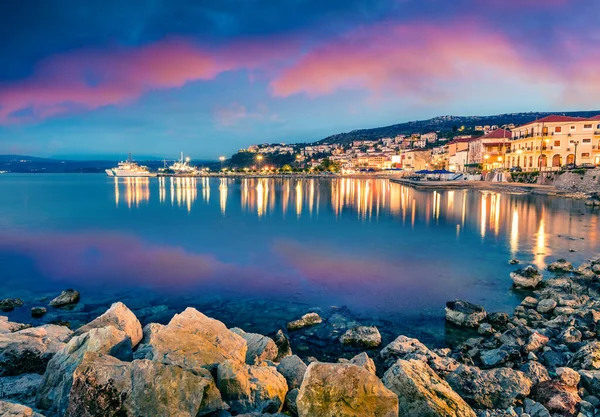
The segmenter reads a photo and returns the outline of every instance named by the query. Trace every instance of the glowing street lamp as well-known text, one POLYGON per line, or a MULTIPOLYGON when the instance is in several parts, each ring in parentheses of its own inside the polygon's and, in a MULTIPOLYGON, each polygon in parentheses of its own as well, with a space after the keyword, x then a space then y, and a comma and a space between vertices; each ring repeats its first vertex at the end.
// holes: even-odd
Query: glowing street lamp
POLYGON ((262 161, 264 157, 262 155, 258 155, 257 154, 256 159, 258 162, 259 168, 259 172, 261 169, 262 161))
POLYGON ((220 156, 219 159, 221 163, 221 171, 223 171, 223 165, 226 158, 224 156, 220 156))

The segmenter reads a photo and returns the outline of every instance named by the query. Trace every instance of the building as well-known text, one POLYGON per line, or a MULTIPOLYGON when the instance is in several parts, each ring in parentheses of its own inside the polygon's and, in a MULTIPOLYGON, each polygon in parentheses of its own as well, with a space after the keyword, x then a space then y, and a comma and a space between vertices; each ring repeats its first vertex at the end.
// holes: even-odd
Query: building
POLYGON ((457 172, 464 171, 467 164, 469 164, 469 143, 478 139, 471 136, 462 136, 451 141, 447 143, 448 149, 448 170, 457 172))
POLYGON ((503 129, 497 129, 491 131, 487 134, 469 142, 469 147, 468 164, 480 164, 483 171, 489 171, 494 169, 503 168, 505 165, 505 159, 507 151, 510 147, 510 142, 512 135, 510 131, 503 129))
POLYGON ((551 115, 515 128, 512 133, 508 162, 510 167, 519 167, 525 171, 544 170, 558 170, 565 165, 572 164, 589 164, 600 165, 600 115, 588 119, 577 117, 551 115))
POLYGON ((407 150, 400 153, 400 167, 406 170, 411 171, 416 171, 428 169, 430 168, 430 162, 432 158, 432 150, 407 150))
POLYGON ((437 142, 438 136, 436 132, 429 132, 422 135, 421 134, 421 139, 426 141, 426 143, 433 143, 437 142))

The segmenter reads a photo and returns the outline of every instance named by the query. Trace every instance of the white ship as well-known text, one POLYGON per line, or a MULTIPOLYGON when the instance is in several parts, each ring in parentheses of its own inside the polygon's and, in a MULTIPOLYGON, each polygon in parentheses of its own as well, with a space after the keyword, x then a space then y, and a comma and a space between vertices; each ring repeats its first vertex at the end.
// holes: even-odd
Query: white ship
POLYGON ((105 170, 108 176, 113 177, 154 177, 158 175, 149 171, 148 167, 139 165, 132 161, 130 153, 127 161, 119 162, 117 167, 105 170))
POLYGON ((164 173, 178 176, 195 176, 199 174, 199 170, 194 166, 190 165, 190 157, 184 158, 183 152, 181 152, 181 156, 179 161, 175 162, 174 164, 167 168, 162 170, 164 173))

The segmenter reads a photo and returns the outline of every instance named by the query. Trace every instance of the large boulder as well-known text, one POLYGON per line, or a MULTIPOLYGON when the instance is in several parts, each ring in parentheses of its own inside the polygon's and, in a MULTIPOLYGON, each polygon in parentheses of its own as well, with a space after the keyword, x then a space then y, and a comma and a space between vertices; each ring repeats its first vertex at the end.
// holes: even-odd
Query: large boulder
POLYGON ((381 350, 380 355, 385 362, 390 365, 396 362, 397 359, 402 359, 406 360, 413 359, 428 361, 435 359, 438 356, 417 339, 412 338, 402 335, 400 335, 393 341, 387 345, 381 350))
POLYGON ((273 341, 274 341, 278 349, 278 354, 275 360, 278 363, 282 358, 293 355, 288 337, 287 337, 280 328, 273 337, 273 341))
POLYGON ((34 411, 29 407, 23 405, 10 402, 2 401, 0 399, 0 417, 44 417, 44 416, 34 411))
POLYGON ((290 390, 300 387, 304 378, 307 366, 297 355, 294 355, 283 358, 277 366, 277 371, 286 379, 288 386, 290 390))
POLYGON ((56 297, 49 302, 49 305, 55 307, 61 307, 70 305, 78 303, 80 299, 80 293, 77 291, 72 289, 68 289, 61 292, 61 294, 56 297))
POLYGON ((308 313, 304 315, 299 319, 294 321, 289 322, 287 325, 288 330, 295 330, 314 325, 318 324, 322 322, 322 318, 316 313, 312 312, 313 313, 308 313))
POLYGON ((400 416, 441 417, 475 417, 475 413, 467 403, 443 380, 424 362, 415 360, 398 360, 385 374, 382 380, 385 386, 398 395, 400 416))
POLYGON ((550 380, 541 382, 533 387, 532 394, 532 398, 544 406, 549 411, 565 417, 575 417, 578 413, 578 406, 581 400, 577 392, 577 387, 569 386, 558 380, 550 380))
POLYGON ((73 384, 69 396, 69 403, 65 416, 70 417, 146 416, 163 416, 194 417, 204 415, 224 407, 219 397, 214 397, 214 393, 219 393, 214 388, 214 382, 210 375, 196 375, 177 366, 166 365, 146 360, 136 360, 132 362, 123 362, 111 356, 90 352, 86 352, 82 361, 73 373, 73 384))
POLYGON ((510 273, 510 277, 513 282, 513 286, 518 289, 535 289, 540 284, 543 279, 543 277, 535 267, 530 265, 525 268, 516 270, 516 271, 510 273))
POLYGON ((238 328, 232 328, 231 331, 240 336, 245 340, 247 344, 246 363, 252 365, 259 364, 265 361, 274 361, 277 359, 279 351, 277 346, 271 338, 257 333, 248 333, 238 328))
POLYGON ((227 360, 219 365, 217 369, 217 386, 224 400, 230 407, 232 412, 239 414, 250 412, 273 413, 281 411, 283 407, 288 387, 285 377, 276 371, 276 367, 266 366, 254 366, 241 363, 239 361, 227 360))
POLYGON ((25 373, 44 373, 49 360, 57 352, 65 345, 65 341, 69 336, 71 331, 63 326, 49 325, 33 328, 28 328, 11 333, 0 333, 0 376, 10 376, 19 375, 25 373))
POLYGON ((49 415, 63 415, 67 407, 69 394, 73 380, 73 373, 83 360, 86 352, 93 352, 110 355, 122 360, 132 361, 132 352, 131 339, 126 333, 111 326, 93 329, 79 336, 73 338, 59 351, 53 357, 48 364, 43 380, 38 392, 37 403, 38 407, 44 410, 48 410, 49 415))
POLYGON ((350 359, 349 362, 350 363, 364 368, 370 372, 375 375, 376 373, 376 366, 373 360, 364 352, 363 352, 350 359))
POLYGON ((15 308, 23 306, 24 304, 23 300, 19 298, 6 298, 8 299, 4 299, 0 300, 0 310, 6 312, 13 311, 15 308))
POLYGON ((132 346, 136 346, 142 339, 143 334, 141 325, 135 314, 122 303, 118 302, 111 305, 111 306, 106 312, 89 323, 81 327, 74 332, 72 336, 78 336, 94 328, 99 328, 111 326, 123 331, 131 338, 132 346))
POLYGON ((594 370, 600 370, 600 342, 596 341, 588 344, 580 348, 573 356, 568 363, 568 366, 575 369, 594 370))
POLYGON ((352 417, 361 416, 384 417, 398 417, 398 397, 384 385, 378 378, 365 368, 350 364, 336 364, 315 362, 309 365, 296 402, 299 417, 352 417))
POLYGON ((376 326, 358 326, 347 330, 340 338, 340 343, 345 344, 369 348, 373 348, 379 346, 381 343, 381 335, 376 326))
POLYGON ((574 268, 572 263, 564 259, 557 259, 559 260, 553 262, 548 266, 548 270, 552 272, 572 272, 574 268))
POLYGON ((487 316, 487 313, 483 307, 475 304, 460 300, 446 302, 445 316, 447 321, 461 327, 466 327, 477 328, 481 322, 485 320, 487 316))
POLYGON ((9 318, 5 316, 0 316, 0 334, 5 333, 10 333, 18 331, 29 327, 29 326, 21 323, 11 322, 7 319, 9 318))
POLYGON ((247 349, 246 341, 240 336, 229 330, 222 322, 208 317, 193 308, 187 308, 183 313, 175 315, 167 325, 150 324, 144 327, 144 335, 142 341, 135 354, 135 359, 144 359, 155 360, 170 365, 177 365, 188 370, 197 371, 203 368, 213 369, 226 360, 232 360, 245 364, 247 349))
POLYGON ((30 406, 34 406, 38 388, 42 381, 42 375, 36 374, 23 374, 18 376, 4 377, 0 377, 0 399, 7 400, 30 406))
POLYGON ((498 368, 490 370, 481 370, 475 367, 461 365, 458 369, 447 376, 446 380, 453 389, 466 401, 475 408, 500 408, 505 409, 513 405, 518 400, 525 398, 530 392, 532 384, 531 380, 522 372, 508 368, 498 368))

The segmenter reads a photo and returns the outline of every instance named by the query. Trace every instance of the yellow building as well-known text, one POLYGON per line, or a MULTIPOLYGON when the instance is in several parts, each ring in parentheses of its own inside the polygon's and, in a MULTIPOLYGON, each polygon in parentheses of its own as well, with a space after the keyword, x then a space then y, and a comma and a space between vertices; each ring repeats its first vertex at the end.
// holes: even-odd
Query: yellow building
POLYGON ((524 171, 547 170, 559 170, 562 166, 572 164, 578 165, 589 164, 600 165, 600 115, 589 119, 575 117, 552 115, 515 128, 512 132, 512 138, 510 142, 510 147, 506 156, 509 167, 521 167, 524 171))

